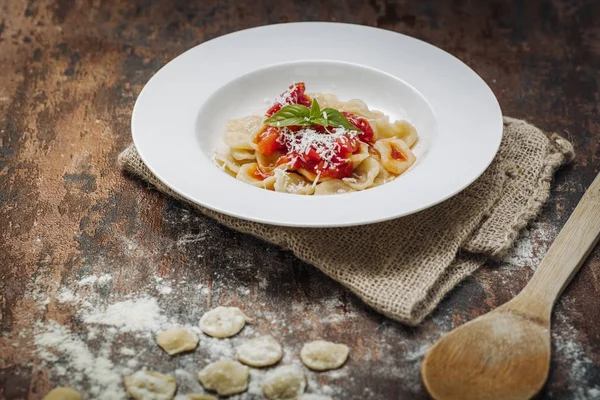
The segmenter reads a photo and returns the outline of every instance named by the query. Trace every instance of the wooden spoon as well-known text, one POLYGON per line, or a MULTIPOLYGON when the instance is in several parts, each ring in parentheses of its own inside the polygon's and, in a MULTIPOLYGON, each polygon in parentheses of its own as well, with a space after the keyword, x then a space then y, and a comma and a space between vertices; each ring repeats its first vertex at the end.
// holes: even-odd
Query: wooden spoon
POLYGON ((482 400, 529 399, 539 392, 546 381, 549 369, 551 348, 550 337, 550 325, 551 313, 554 303, 577 272, 597 242, 600 236, 600 173, 588 189, 550 248, 528 284, 518 296, 493 311, 463 325, 439 340, 427 353, 422 366, 422 377, 427 390, 433 398, 438 400, 455 399, 465 400, 474 399, 482 400))

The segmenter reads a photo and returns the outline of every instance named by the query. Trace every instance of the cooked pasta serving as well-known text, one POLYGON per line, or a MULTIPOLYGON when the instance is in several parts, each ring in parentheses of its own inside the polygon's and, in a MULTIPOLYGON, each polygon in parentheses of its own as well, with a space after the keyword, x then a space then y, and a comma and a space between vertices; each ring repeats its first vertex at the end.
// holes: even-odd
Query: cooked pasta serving
POLYGON ((418 139, 417 130, 405 120, 391 122, 388 116, 379 111, 369 109, 363 101, 356 99, 344 102, 331 94, 323 93, 305 94, 305 83, 294 83, 278 97, 264 115, 254 115, 228 120, 224 140, 229 150, 225 152, 215 152, 214 160, 222 169, 243 182, 265 189, 294 194, 317 195, 337 194, 363 190, 389 182, 409 169, 416 159, 411 149, 418 139))

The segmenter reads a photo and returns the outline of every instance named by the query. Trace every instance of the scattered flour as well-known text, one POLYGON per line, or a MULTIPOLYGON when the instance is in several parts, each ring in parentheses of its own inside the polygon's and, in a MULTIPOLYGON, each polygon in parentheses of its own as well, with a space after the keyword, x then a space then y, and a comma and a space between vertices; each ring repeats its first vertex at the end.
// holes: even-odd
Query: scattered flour
POLYGON ((112 275, 108 274, 103 274, 105 275, 102 275, 98 278, 97 283, 101 285, 105 284, 113 280, 113 279, 112 275))
POLYGON ((78 286, 82 287, 85 286, 92 286, 98 279, 98 277, 94 275, 91 275, 84 278, 83 278, 77 282, 78 286))
MULTIPOLYGON (((565 361, 564 365, 567 369, 565 373, 572 396, 570 399, 595 400, 600 400, 600 384, 596 383, 592 383, 591 387, 585 383, 589 381, 589 374, 593 373, 596 364, 588 355, 577 332, 573 326, 567 314, 564 314, 560 308, 555 314, 555 327, 552 332, 553 352, 554 350, 558 358, 565 361)), ((569 309, 568 298, 563 298, 561 304, 569 309)), ((562 364, 559 368, 563 368, 562 364)))
POLYGON ((123 355, 129 356, 133 356, 136 355, 136 351, 133 349, 126 347, 121 347, 118 352, 123 355))
POLYGON ((256 369, 252 368, 254 369, 250 369, 250 379, 247 392, 250 396, 261 396, 263 393, 261 384, 263 379, 266 374, 264 370, 256 369))
POLYGON ((235 341, 233 340, 225 340, 211 337, 201 334, 199 336, 200 340, 198 346, 208 352, 208 357, 204 360, 207 362, 211 362, 217 360, 226 358, 231 359, 235 358, 236 354, 235 341))
POLYGON ((535 270, 545 255, 547 251, 557 234, 556 228, 548 223, 543 223, 537 222, 532 224, 530 229, 523 230, 512 249, 504 259, 505 262, 518 268, 529 267, 535 270))
POLYGON ((132 299, 119 302, 110 305, 104 309, 84 311, 84 323, 93 324, 107 325, 115 327, 122 332, 145 331, 155 332, 166 327, 168 323, 167 319, 162 313, 155 297, 143 297, 136 299, 132 299))
POLYGON ((75 295, 72 291, 65 287, 64 287, 60 289, 57 297, 57 301, 60 303, 73 303, 79 301, 79 297, 75 295))
MULTIPOLYGON (((594 363, 587 355, 581 343, 572 338, 567 335, 554 333, 553 337, 556 348, 556 352, 562 356, 570 365, 569 376, 572 387, 570 388, 581 398, 595 398, 593 397, 585 397, 586 392, 586 388, 582 387, 589 370, 594 367, 594 363)), ((596 391, 600 394, 600 386, 591 389, 592 392, 596 391)), ((600 400, 600 396, 596 397, 600 400)), ((589 395, 590 390, 587 391, 589 395)))
POLYGON ((596 400, 600 399, 600 388, 591 388, 587 390, 588 399, 591 400, 596 400))
POLYGON ((424 344, 414 350, 406 352, 404 358, 408 361, 420 361, 425 355, 431 346, 430 344, 424 344))
POLYGON ((159 293, 165 295, 171 294, 173 290, 170 286, 163 285, 158 288, 159 293))
MULTIPOLYGON (((328 299, 324 299, 318 302, 311 303, 307 307, 304 303, 296 302, 292 304, 292 308, 295 312, 300 313, 308 312, 317 315, 323 315, 319 321, 322 323, 336 324, 345 323, 357 318, 358 318, 358 314, 356 312, 347 310, 341 300, 337 297, 333 297, 328 299)), ((307 319, 306 324, 312 324, 313 322, 307 319)))
POLYGON ((113 279, 112 275, 108 274, 104 274, 100 276, 92 275, 83 278, 77 282, 77 285, 81 287, 88 286, 92 286, 97 283, 101 285, 103 285, 113 280, 113 279))
POLYGON ((186 234, 182 236, 177 240, 176 245, 178 248, 186 245, 191 244, 205 240, 207 235, 206 233, 201 233, 199 234, 186 234))
POLYGON ((40 328, 35 337, 35 343, 38 347, 37 352, 42 361, 54 364, 63 360, 67 365, 54 365, 53 371, 60 376, 68 375, 70 386, 76 388, 85 385, 89 385, 89 391, 93 398, 103 400, 117 400, 126 398, 121 385, 122 374, 127 372, 117 367, 106 357, 102 355, 94 356, 88 346, 78 336, 74 334, 66 327, 61 325, 54 321, 50 321, 40 328))
POLYGON ((244 296, 248 296, 250 293, 250 289, 246 287, 240 286, 237 291, 242 295, 244 296))
MULTIPOLYGON (((184 388, 191 393, 202 393, 205 391, 200 384, 195 373, 193 373, 198 371, 189 371, 185 369, 178 368, 174 371, 174 375, 177 380, 179 386, 184 388)), ((187 398, 184 400, 188 400, 187 398)))

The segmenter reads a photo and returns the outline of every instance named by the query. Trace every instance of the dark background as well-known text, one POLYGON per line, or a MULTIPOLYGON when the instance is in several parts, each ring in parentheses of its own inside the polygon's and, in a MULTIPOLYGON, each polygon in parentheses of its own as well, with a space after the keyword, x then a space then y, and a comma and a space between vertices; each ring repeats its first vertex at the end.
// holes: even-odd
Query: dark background
MULTIPOLYGON (((287 327, 279 327, 286 348, 297 348, 305 339, 319 335, 349 344, 354 349, 344 377, 321 376, 318 384, 336 387, 338 399, 426 398, 419 381, 419 366, 425 349, 445 332, 500 305, 518 293, 600 167, 600 125, 598 97, 600 70, 600 1, 352 1, 271 1, 265 0, 217 1, 17 1, 3 0, 0 9, 0 399, 40 398, 51 385, 69 384, 39 371, 33 365, 32 323, 50 318, 69 322, 73 311, 55 306, 56 284, 67 284, 90 272, 109 273, 115 277, 111 292, 122 294, 147 287, 156 274, 172 280, 186 277, 191 284, 208 282, 212 294, 202 307, 229 302, 272 313, 286 319, 287 327), (573 142, 577 153, 575 162, 557 173, 550 200, 510 257, 502 262, 490 263, 454 290, 435 313, 417 328, 408 328, 379 316, 329 278, 284 251, 225 228, 123 175, 115 166, 116 155, 130 143, 129 122, 134 101, 146 81, 169 60, 198 43, 235 30, 279 22, 318 20, 349 22, 381 27, 423 39, 457 56, 482 76, 496 94, 505 115, 525 119, 546 131, 559 133, 573 142), (32 285, 49 295, 50 303, 42 310, 37 309, 24 290, 32 285), (249 295, 242 299, 236 289, 249 288, 249 295)), ((549 380, 540 397, 551 399, 600 399, 600 249, 596 249, 556 306, 553 330, 553 359, 549 380)), ((187 313, 190 307, 185 295, 165 300, 163 307, 174 315, 187 313)), ((174 361, 148 355, 147 364, 161 364, 168 370, 174 361)), ((389 57, 402 57, 400 50, 389 57)))

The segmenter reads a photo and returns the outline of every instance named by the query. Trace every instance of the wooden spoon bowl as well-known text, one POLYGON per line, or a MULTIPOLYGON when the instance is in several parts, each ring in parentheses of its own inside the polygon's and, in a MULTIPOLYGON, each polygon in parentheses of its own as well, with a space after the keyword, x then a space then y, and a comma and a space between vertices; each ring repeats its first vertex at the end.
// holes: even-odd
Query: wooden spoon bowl
POLYGON ((438 341, 428 352, 422 366, 422 376, 426 389, 435 400, 464 400, 477 399, 512 400, 529 399, 539 392, 547 379, 551 358, 550 325, 551 314, 554 303, 579 269, 600 238, 600 173, 588 189, 550 248, 525 289, 515 298, 497 309, 458 328, 438 341))
POLYGON ((546 380, 550 362, 550 323, 541 323, 510 311, 498 309, 458 328, 435 344, 426 356, 422 367, 425 385, 428 391, 434 398, 445 399, 479 400, 492 399, 527 399, 533 397, 541 388, 546 380))

